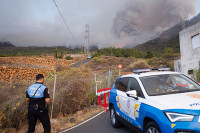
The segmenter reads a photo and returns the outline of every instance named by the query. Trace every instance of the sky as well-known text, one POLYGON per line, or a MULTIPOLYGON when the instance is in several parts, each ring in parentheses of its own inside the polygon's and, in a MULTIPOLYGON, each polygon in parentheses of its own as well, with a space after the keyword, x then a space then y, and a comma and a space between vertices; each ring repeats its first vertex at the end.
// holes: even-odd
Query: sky
POLYGON ((104 0, 55 0, 73 35, 73 38, 72 36, 66 27, 53 1, 54 0, 0 0, 0 42, 5 41, 9 41, 17 46, 43 46, 70 45, 72 46, 85 44, 85 25, 90 24, 90 45, 96 44, 100 47, 108 47, 110 46, 121 47, 128 44, 137 44, 147 40, 157 35, 161 32, 178 23, 194 16, 200 13, 200 0, 190 0, 189 2, 181 0, 104 0))

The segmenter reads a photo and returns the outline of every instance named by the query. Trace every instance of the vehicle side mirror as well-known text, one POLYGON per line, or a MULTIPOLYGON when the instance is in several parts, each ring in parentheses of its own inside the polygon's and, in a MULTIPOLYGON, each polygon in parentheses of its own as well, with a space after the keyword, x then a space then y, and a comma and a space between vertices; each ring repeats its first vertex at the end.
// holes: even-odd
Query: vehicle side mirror
POLYGON ((137 91, 136 90, 133 90, 126 92, 127 96, 135 98, 137 100, 138 100, 137 91))

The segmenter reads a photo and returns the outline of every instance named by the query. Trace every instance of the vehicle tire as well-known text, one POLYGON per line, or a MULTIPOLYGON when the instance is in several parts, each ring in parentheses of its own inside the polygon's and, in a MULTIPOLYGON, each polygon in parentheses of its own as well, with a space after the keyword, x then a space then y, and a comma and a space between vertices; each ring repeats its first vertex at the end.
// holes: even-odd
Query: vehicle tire
POLYGON ((161 131, 158 125, 153 121, 152 121, 148 123, 147 123, 143 132, 144 133, 161 133, 161 131))
POLYGON ((118 128, 122 126, 122 125, 118 119, 116 113, 116 112, 113 106, 112 106, 110 110, 110 117, 111 123, 114 128, 118 128))

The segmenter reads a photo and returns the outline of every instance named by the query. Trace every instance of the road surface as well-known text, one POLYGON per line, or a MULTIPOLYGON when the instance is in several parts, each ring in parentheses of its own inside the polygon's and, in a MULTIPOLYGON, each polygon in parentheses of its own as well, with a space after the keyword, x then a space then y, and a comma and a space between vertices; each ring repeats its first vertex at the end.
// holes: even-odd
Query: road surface
POLYGON ((89 62, 91 60, 89 59, 83 59, 83 60, 71 65, 71 67, 80 67, 81 64, 84 64, 89 62))
POLYGON ((62 131, 61 133, 138 133, 136 132, 125 126, 124 126, 121 128, 116 128, 118 129, 113 128, 110 122, 109 114, 110 112, 108 111, 107 113, 103 113, 96 117, 81 125, 69 130, 62 131))

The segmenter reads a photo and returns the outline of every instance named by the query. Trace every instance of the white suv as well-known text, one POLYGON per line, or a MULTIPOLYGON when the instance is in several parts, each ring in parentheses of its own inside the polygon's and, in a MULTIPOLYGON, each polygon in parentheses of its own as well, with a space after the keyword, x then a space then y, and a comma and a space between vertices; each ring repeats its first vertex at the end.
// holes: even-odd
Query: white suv
POLYGON ((136 70, 136 73, 123 76, 117 78, 110 92, 109 104, 110 112, 110 117, 112 126, 116 128, 121 126, 123 124, 128 124, 142 132, 147 133, 200 133, 200 86, 195 82, 186 76, 176 72, 166 71, 158 71, 148 72, 152 70, 144 69, 146 70, 136 70), (140 73, 144 71, 146 73, 140 73))

